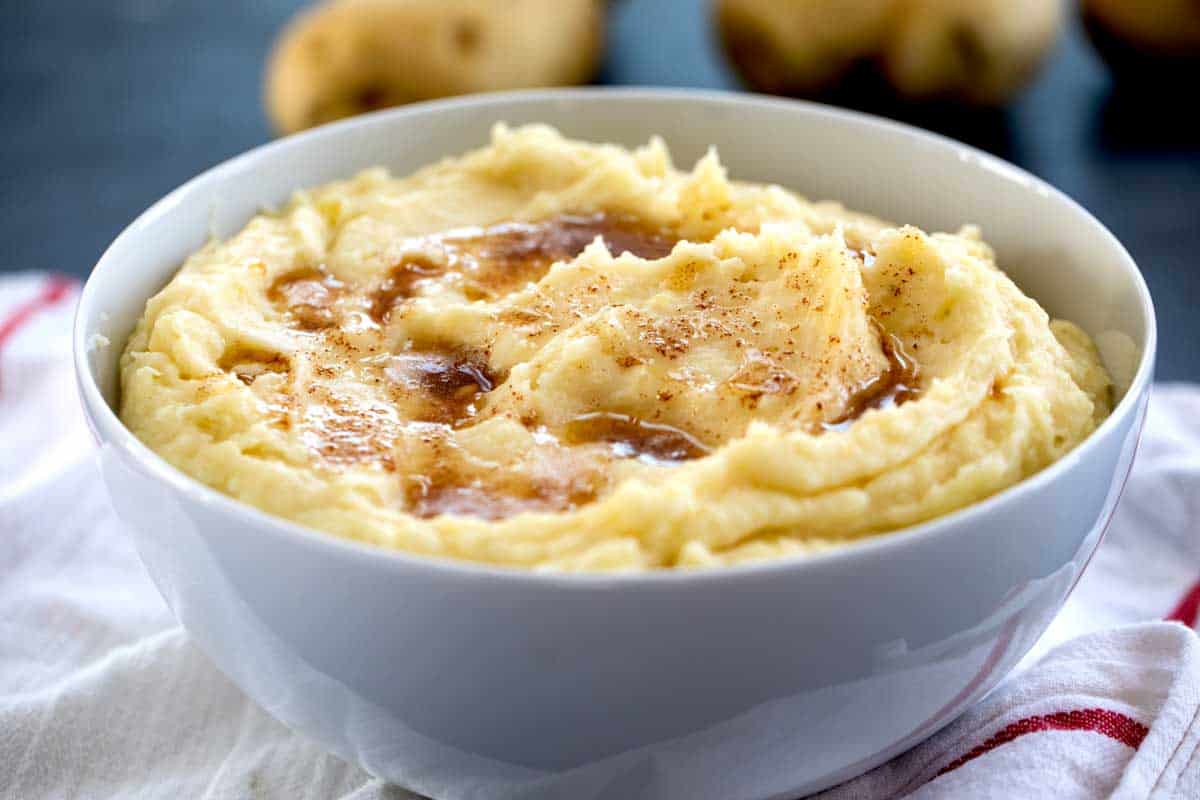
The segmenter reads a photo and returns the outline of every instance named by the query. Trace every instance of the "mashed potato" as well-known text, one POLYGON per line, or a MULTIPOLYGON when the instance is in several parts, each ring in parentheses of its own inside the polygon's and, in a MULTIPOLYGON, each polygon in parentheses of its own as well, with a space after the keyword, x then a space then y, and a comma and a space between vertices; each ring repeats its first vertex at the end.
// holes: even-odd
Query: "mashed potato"
POLYGON ((265 511, 327 532, 425 555, 547 570, 629 570, 725 564, 804 553, 937 517, 1000 491, 1058 459, 1086 437, 1110 411, 1109 380, 1087 335, 1070 323, 1053 320, 1007 278, 974 228, 932 235, 805 199, 779 187, 731 182, 713 152, 688 172, 676 170, 660 140, 634 151, 571 141, 546 127, 496 128, 490 146, 399 179, 378 170, 297 194, 283 211, 256 216, 238 235, 198 251, 148 306, 122 357, 122 419, 146 444, 186 474, 265 511))

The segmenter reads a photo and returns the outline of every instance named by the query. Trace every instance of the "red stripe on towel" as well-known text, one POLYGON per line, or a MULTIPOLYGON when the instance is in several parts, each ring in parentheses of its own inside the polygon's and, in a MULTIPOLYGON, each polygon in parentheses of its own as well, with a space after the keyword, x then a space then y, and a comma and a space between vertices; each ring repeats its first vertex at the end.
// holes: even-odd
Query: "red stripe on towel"
POLYGON ((50 307, 67 297, 76 284, 74 280, 61 276, 51 276, 37 295, 13 308, 0 322, 0 352, 6 343, 17 331, 40 311, 50 307))
POLYGON ((63 299, 76 284, 70 279, 59 276, 54 276, 49 279, 37 295, 14 308, 0 323, 0 348, 24 324, 38 312, 53 305, 63 299))
POLYGON ((1105 735, 1134 749, 1138 748, 1148 733, 1148 727, 1123 714, 1105 709, 1085 709, 1026 718, 1013 723, 940 770, 935 777, 948 773, 1004 744, 1026 734, 1051 730, 1074 731, 1088 731, 1105 735))
POLYGON ((1169 621, 1178 621, 1190 627, 1195 625, 1198 612, 1200 612, 1200 581, 1197 581, 1183 597, 1176 607, 1165 619, 1169 621))

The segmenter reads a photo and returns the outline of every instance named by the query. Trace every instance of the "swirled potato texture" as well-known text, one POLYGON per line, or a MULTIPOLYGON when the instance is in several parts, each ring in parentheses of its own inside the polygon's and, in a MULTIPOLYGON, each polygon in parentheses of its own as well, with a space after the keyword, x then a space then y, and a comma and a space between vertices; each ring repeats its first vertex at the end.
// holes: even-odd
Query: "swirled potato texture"
POLYGON ((381 169, 296 194, 285 208, 256 217, 235 237, 203 247, 150 302, 122 356, 122 419, 148 446, 187 475, 262 510, 329 533, 428 556, 543 570, 604 571, 710 566, 809 553, 937 517, 989 496, 1046 467, 1081 442, 1110 411, 1110 381, 1088 336, 1070 322, 1053 321, 1002 272, 976 228, 931 234, 800 197, 781 187, 731 181, 712 151, 687 172, 675 168, 659 140, 635 150, 568 140, 545 126, 496 127, 489 146, 397 179, 381 169))

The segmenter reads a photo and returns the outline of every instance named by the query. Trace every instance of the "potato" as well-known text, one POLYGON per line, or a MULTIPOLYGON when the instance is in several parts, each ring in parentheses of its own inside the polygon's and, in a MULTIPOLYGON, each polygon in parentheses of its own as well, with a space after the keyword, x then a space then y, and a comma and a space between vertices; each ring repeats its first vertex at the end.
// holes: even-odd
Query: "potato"
POLYGON ((598 68, 603 42, 604 10, 601 0, 330 0, 301 13, 280 35, 267 66, 265 101, 269 117, 280 132, 288 133, 370 110, 436 97, 514 88, 576 84, 588 81, 598 68))
POLYGON ((1084 0, 1083 7, 1087 30, 1100 53, 1120 75, 1151 71, 1165 74, 1179 68, 1193 70, 1200 66, 1200 0, 1084 0))
POLYGON ((897 0, 896 15, 883 50, 884 71, 890 84, 903 96, 916 99, 951 99, 979 105, 1002 105, 1027 83, 1056 41, 1064 20, 1061 0, 897 0))
POLYGON ((718 28, 727 54, 743 78, 755 89, 777 94, 817 95, 835 86, 854 65, 879 53, 894 0, 718 0, 716 11, 718 28))
POLYGON ((1001 105, 1026 83, 1055 41, 1064 20, 1062 0, 717 0, 716 11, 719 32, 732 62, 750 87, 774 93, 817 97, 833 89, 856 66, 873 68, 881 84, 899 96, 920 100, 950 100, 979 105, 1001 105))

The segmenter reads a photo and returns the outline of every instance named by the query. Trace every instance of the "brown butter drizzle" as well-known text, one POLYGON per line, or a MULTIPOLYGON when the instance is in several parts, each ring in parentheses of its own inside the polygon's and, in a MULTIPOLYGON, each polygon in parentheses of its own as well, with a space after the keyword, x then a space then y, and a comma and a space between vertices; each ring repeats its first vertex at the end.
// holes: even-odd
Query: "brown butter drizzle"
POLYGON ((881 347, 888 362, 888 370, 858 386, 852 393, 843 414, 833 421, 821 424, 821 431, 845 431, 851 424, 868 411, 896 407, 920 395, 919 382, 919 365, 905 350, 902 342, 896 335, 887 332, 877 323, 872 324, 880 338, 881 347))
MULTIPOLYGON (((565 463, 561 470, 548 470, 536 478, 515 473, 496 473, 471 477, 458 473, 447 464, 430 475, 415 476, 406 486, 406 510, 419 518, 430 518, 446 514, 476 517, 493 521, 507 518, 526 511, 564 512, 594 501, 603 482, 592 470, 565 463)), ((568 446, 601 443, 611 444, 612 454, 619 458, 637 457, 658 464, 674 463, 707 455, 710 450, 687 433, 666 425, 651 423, 623 414, 596 412, 578 416, 557 433, 559 441, 568 446)))
POLYGON ((481 397, 494 389, 501 379, 492 372, 484 354, 453 349, 444 351, 416 351, 394 355, 392 365, 384 369, 396 391, 418 391, 428 403, 425 412, 414 419, 425 422, 436 422, 458 427, 470 420, 476 413, 475 403, 481 397))
POLYGON ((669 425, 649 422, 630 415, 600 411, 581 415, 568 422, 559 435, 563 442, 570 445, 605 443, 612 445, 613 454, 619 457, 643 457, 657 463, 672 463, 699 458, 709 454, 712 450, 690 434, 669 425))
MULTIPOLYGON (((503 223, 469 233, 453 232, 428 237, 425 241, 444 250, 442 263, 417 253, 397 264, 370 297, 369 314, 384 323, 397 304, 419 292, 422 282, 453 272, 461 273, 469 296, 494 297, 540 279, 553 263, 575 257, 599 235, 614 254, 628 251, 642 258, 657 259, 669 254, 679 237, 668 230, 652 228, 631 216, 602 213, 587 215, 563 215, 537 223, 503 223)), ((447 463, 430 475, 408 476, 405 486, 406 511, 424 519, 450 513, 496 520, 529 510, 565 511, 595 500, 602 481, 585 470, 566 469, 551 476, 469 475, 447 463)), ((395 354, 402 363, 402 377, 391 375, 393 391, 418 391, 428 402, 428 410, 413 419, 457 428, 473 422, 477 402, 503 379, 490 373, 486 355, 449 348, 395 354)), ((623 414, 601 411, 578 416, 556 433, 564 445, 607 444, 616 458, 638 458, 650 463, 671 464, 707 456, 712 450, 686 431, 623 414)), ((321 420, 309 445, 326 461, 340 465, 372 460, 393 471, 391 447, 395 432, 384 436, 389 423, 369 409, 330 408, 328 418, 321 420)), ((854 389, 840 418, 821 426, 821 430, 843 430, 868 410, 899 405, 917 395, 918 368, 897 338, 875 325, 888 366, 886 371, 854 389)), ((317 332, 337 325, 337 303, 346 286, 321 269, 305 268, 284 275, 268 288, 268 298, 293 318, 300 329, 317 332)), ((855 253, 868 264, 869 253, 855 253)), ((237 375, 246 383, 253 377, 237 375)))
POLYGON ((431 262, 425 257, 415 255, 409 257, 391 269, 388 276, 372 294, 369 309, 370 316, 379 323, 385 321, 398 300, 413 296, 417 287, 420 282, 443 274, 444 270, 431 262))
POLYGON ((665 230, 651 228, 638 218, 628 215, 598 213, 589 215, 562 215, 541 223, 508 223, 487 228, 481 236, 467 239, 466 244, 478 246, 480 254, 487 259, 508 262, 528 263, 532 261, 547 264, 577 256, 598 236, 603 238, 609 250, 616 255, 628 252, 645 259, 659 259, 669 254, 678 240, 678 236, 665 230))
POLYGON ((291 315, 302 329, 311 331, 325 329, 337 324, 336 304, 338 297, 345 289, 344 284, 322 270, 315 268, 303 268, 278 277, 267 289, 267 297, 275 305, 291 315))
POLYGON ((488 299, 514 291, 543 277, 553 263, 575 258, 598 236, 602 237, 610 251, 616 254, 630 252, 642 258, 657 259, 668 255, 679 240, 678 235, 664 228, 653 228, 633 216, 601 212, 588 215, 565 214, 535 223, 503 223, 468 233, 452 232, 426 237, 424 243, 441 249, 446 256, 444 265, 438 265, 422 255, 409 256, 392 268, 389 276, 373 294, 370 307, 372 316, 379 322, 385 322, 397 303, 416 294, 422 281, 453 272, 463 275, 464 290, 471 299, 488 299))

